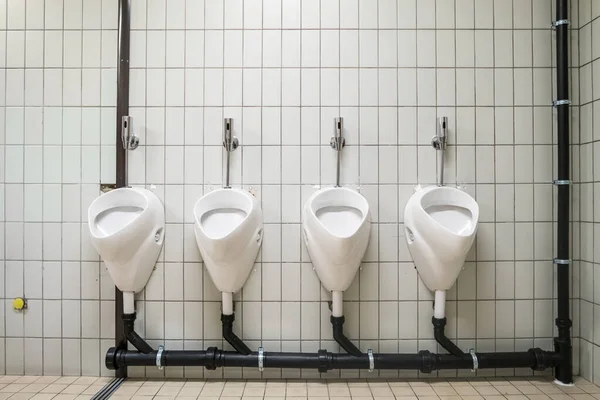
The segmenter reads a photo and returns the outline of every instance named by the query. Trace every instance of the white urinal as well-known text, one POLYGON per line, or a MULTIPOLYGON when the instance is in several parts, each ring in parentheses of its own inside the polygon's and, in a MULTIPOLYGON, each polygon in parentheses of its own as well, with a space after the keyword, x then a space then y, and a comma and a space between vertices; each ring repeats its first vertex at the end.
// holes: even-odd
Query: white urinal
POLYGON ((214 190, 200 198, 194 206, 195 227, 194 228, 197 244, 209 274, 215 285, 222 293, 223 298, 222 313, 228 315, 233 314, 233 294, 242 288, 253 266, 262 242, 263 217, 260 205, 256 198, 248 192, 240 189, 227 188, 214 190))
POLYGON ((355 191, 341 187, 332 187, 319 190, 312 195, 304 206, 303 217, 303 234, 310 258, 321 282, 326 289, 332 292, 333 304, 333 317, 339 317, 343 315, 342 304, 342 293, 350 286, 359 267, 368 245, 371 226, 371 218, 368 202, 362 195, 355 191))
POLYGON ((479 214, 479 207, 475 200, 468 194, 458 189, 444 186, 433 186, 417 190, 408 201, 404 213, 405 235, 411 255, 422 281, 430 290, 435 291, 435 301, 434 318, 445 318, 445 293, 453 286, 459 274, 475 238, 479 214))
POLYGON ((124 299, 124 314, 134 313, 134 293, 141 291, 146 284, 152 272, 163 245, 165 220, 163 206, 159 198, 151 191, 141 188, 131 188, 127 187, 113 190, 97 198, 90 206, 88 210, 88 223, 92 243, 104 261, 115 284, 123 293, 124 299))

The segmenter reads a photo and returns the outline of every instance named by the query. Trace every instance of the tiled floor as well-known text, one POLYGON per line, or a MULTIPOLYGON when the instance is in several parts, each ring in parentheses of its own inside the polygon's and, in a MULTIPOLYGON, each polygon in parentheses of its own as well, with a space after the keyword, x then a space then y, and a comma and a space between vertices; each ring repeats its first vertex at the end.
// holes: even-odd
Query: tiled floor
MULTIPOLYGON (((498 378, 467 380, 374 380, 370 381, 360 380, 355 381, 333 380, 328 381, 280 380, 256 381, 232 380, 128 380, 112 395, 111 400, 313 400, 524 400, 600 400, 600 388, 582 378, 577 378, 575 387, 560 387, 543 378, 521 378, 498 378)), ((0 381, 0 400, 88 400, 111 378, 82 377, 18 376, 1 376, 0 381)))

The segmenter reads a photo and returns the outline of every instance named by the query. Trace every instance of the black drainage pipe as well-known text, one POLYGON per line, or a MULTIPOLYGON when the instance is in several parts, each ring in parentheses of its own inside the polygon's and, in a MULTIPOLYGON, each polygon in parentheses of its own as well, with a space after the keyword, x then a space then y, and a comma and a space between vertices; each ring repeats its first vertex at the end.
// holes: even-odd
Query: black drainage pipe
POLYGON ((247 346, 233 331, 233 323, 235 319, 235 315, 233 314, 229 315, 221 314, 222 328, 222 335, 225 340, 240 354, 247 355, 251 353, 251 350, 247 346))
POLYGON ((345 317, 343 316, 337 317, 331 316, 330 319, 332 325, 333 333, 333 338, 340 346, 344 350, 349 354, 353 356, 360 356, 364 354, 345 336, 343 330, 343 325, 345 321, 345 317))
POLYGON ((432 317, 432 322, 434 329, 434 337, 438 344, 439 344, 447 351, 451 354, 458 357, 464 356, 465 353, 445 335, 445 327, 447 322, 446 318, 438 318, 432 317))
POLYGON ((479 369, 499 368, 529 368, 539 371, 556 366, 561 357, 557 353, 544 351, 538 348, 531 349, 525 352, 495 353, 481 353, 465 354, 459 357, 447 354, 435 354, 428 351, 421 351, 415 354, 372 354, 372 358, 367 354, 356 356, 328 352, 320 349, 317 353, 264 352, 260 355, 256 352, 246 355, 235 352, 219 350, 215 347, 211 347, 206 350, 191 351, 171 350, 164 350, 160 354, 156 351, 146 354, 122 349, 110 348, 105 359, 107 368, 113 370, 128 366, 156 366, 160 360, 160 367, 171 366, 202 366, 210 370, 222 367, 241 367, 258 368, 260 357, 264 368, 298 368, 317 369, 320 373, 335 369, 388 369, 417 370, 427 374, 435 370, 456 369, 474 369, 474 358, 479 369))
POLYGON ((152 347, 134 331, 134 324, 136 317, 136 312, 131 314, 122 314, 122 320, 124 328, 124 335, 129 343, 131 343, 139 352, 147 354, 153 351, 152 347))
POLYGON ((555 369, 555 378, 562 383, 569 384, 573 382, 571 331, 572 322, 570 318, 569 304, 570 288, 569 221, 570 171, 569 110, 569 20, 569 0, 556 0, 556 19, 555 24, 556 30, 557 100, 555 104, 557 111, 557 143, 558 163, 556 184, 558 193, 557 202, 557 257, 555 261, 557 268, 557 314, 556 323, 558 335, 554 340, 555 351, 561 355, 561 361, 555 369))

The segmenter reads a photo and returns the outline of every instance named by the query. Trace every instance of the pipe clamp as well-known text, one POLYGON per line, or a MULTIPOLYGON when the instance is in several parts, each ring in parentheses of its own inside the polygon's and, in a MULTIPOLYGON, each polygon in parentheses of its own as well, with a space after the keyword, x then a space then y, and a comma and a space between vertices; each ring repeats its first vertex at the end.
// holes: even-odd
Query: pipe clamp
POLYGON ((164 348, 164 346, 159 344, 158 349, 156 356, 156 365, 159 370, 163 370, 163 366, 161 362, 162 360, 162 355, 164 348))
POLYGON ((264 369, 264 351, 263 347, 259 347, 258 350, 258 368, 261 373, 264 369))
POLYGON ((553 260, 553 264, 567 265, 572 263, 570 259, 562 259, 554 258, 553 260))
POLYGON ((367 353, 369 361, 369 368, 368 372, 373 372, 375 368, 374 358, 373 351, 372 349, 368 349, 367 353))
POLYGON ((553 180, 553 184, 556 185, 571 185, 572 183, 572 181, 570 180, 553 180))
POLYGON ((473 360, 473 367, 471 370, 472 372, 476 372, 476 371, 479 367, 478 359, 475 351, 472 347, 470 350, 469 348, 469 353, 471 356, 473 360))
POLYGON ((562 25, 569 25, 570 23, 571 22, 567 19, 560 19, 562 20, 557 20, 552 22, 551 25, 552 29, 554 29, 559 26, 562 25))
POLYGON ((571 101, 567 99, 562 99, 564 100, 556 100, 552 101, 552 105, 553 107, 557 107, 563 105, 570 105, 571 103, 571 101))

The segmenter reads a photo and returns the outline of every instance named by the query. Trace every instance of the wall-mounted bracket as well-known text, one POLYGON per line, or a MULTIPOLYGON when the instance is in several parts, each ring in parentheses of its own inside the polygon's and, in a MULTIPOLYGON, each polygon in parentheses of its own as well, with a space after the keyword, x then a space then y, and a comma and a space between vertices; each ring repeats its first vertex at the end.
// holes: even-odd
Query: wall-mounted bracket
POLYGON ((559 20, 553 21, 551 23, 551 28, 554 29, 561 25, 569 25, 570 23, 571 22, 567 19, 563 19, 559 20))
POLYGON ((572 260, 568 259, 569 260, 554 258, 553 260, 553 264, 555 264, 566 265, 571 264, 572 260))
POLYGON ((558 185, 556 186, 565 185, 571 185, 572 183, 572 181, 570 180, 553 180, 553 185, 558 185))
POLYGON ((100 184, 100 191, 103 193, 107 193, 117 188, 117 185, 115 184, 100 184))
POLYGON ((572 101, 565 99, 562 100, 558 100, 552 101, 552 106, 555 107, 561 106, 564 105, 570 105, 572 101))

